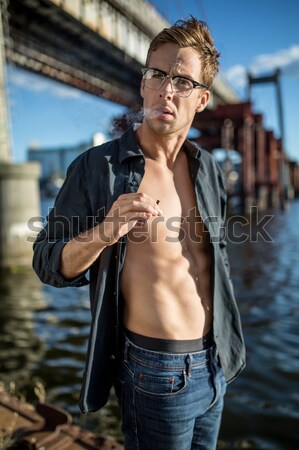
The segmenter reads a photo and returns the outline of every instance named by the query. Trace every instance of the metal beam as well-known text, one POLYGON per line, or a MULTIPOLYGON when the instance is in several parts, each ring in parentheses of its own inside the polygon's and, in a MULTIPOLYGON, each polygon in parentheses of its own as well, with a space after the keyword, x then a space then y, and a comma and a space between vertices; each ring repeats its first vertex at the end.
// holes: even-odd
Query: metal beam
MULTIPOLYGON (((135 108, 141 101, 139 90, 141 75, 140 69, 144 63, 147 50, 151 37, 165 27, 169 25, 148 2, 140 0, 87 0, 9 0, 10 32, 14 44, 12 50, 7 52, 7 58, 22 67, 67 83, 96 95, 101 95, 121 104, 135 108), (40 53, 32 58, 32 50, 40 53), (68 66, 64 77, 62 67, 68 66), (44 66, 51 60, 49 70, 44 66), (69 78, 69 71, 77 75, 69 78), (94 79, 99 78, 99 83, 94 79)), ((215 107, 220 103, 237 102, 237 97, 226 82, 218 76, 213 84, 212 97, 209 107, 215 107)))
POLYGON ((16 64, 27 69, 66 83, 95 95, 99 95, 110 100, 127 106, 131 106, 141 103, 139 88, 141 76, 141 64, 127 55, 123 51, 104 39, 98 34, 73 18, 60 9, 46 1, 27 0, 23 2, 16 0, 11 0, 10 5, 11 9, 10 32, 14 42, 13 51, 7 51, 7 58, 16 64), (33 9, 28 8, 29 4, 33 9), (42 6, 42 13, 39 12, 42 6))
POLYGON ((274 83, 276 88, 277 103, 279 123, 282 143, 284 143, 285 134, 284 129, 283 107, 282 104, 282 97, 280 81, 281 69, 277 68, 272 75, 255 76, 249 73, 247 74, 248 82, 248 100, 250 100, 252 91, 251 86, 257 84, 274 83))

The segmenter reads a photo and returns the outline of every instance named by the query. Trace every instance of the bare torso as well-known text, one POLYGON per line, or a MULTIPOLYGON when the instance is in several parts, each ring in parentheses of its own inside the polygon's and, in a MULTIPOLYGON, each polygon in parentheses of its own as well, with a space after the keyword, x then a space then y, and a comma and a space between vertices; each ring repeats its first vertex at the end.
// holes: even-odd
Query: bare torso
POLYGON ((160 201, 163 216, 154 217, 145 224, 130 231, 125 262, 122 274, 121 289, 125 301, 123 322, 126 328, 142 335, 167 339, 194 339, 202 337, 210 330, 212 322, 212 314, 211 271, 212 265, 209 233, 205 231, 197 209, 194 188, 189 175, 187 157, 182 150, 172 170, 152 159, 146 158, 145 174, 138 191, 143 192, 160 201))

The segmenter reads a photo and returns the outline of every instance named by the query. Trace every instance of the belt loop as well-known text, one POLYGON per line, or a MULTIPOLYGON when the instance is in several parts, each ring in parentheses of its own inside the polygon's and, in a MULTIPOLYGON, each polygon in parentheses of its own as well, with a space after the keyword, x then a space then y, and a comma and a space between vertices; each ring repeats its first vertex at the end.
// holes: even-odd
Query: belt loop
POLYGON ((124 358, 123 356, 124 362, 126 362, 128 361, 129 345, 130 345, 127 339, 125 339, 124 354, 124 358))
POLYGON ((192 355, 188 354, 185 360, 186 366, 186 373, 188 377, 191 377, 192 369, 192 363, 193 359, 192 355))

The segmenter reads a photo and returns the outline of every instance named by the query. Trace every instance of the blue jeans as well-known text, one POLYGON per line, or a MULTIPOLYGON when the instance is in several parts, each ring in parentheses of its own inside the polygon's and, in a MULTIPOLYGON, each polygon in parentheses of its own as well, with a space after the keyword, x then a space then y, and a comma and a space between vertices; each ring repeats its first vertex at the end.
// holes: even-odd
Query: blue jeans
POLYGON ((226 382, 220 365, 215 346, 199 352, 186 354, 179 353, 163 353, 140 348, 125 338, 123 359, 120 364, 115 385, 115 390, 122 413, 122 427, 125 450, 212 450, 216 448, 223 407, 223 400, 226 389, 226 382))

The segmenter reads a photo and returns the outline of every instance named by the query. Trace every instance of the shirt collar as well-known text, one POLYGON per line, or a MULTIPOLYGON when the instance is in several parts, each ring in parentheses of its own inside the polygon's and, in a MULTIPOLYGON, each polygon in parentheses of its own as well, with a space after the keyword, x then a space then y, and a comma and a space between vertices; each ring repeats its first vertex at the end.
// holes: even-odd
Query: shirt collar
MULTIPOLYGON (((139 123, 134 123, 129 129, 124 132, 120 138, 119 157, 119 162, 122 163, 126 159, 130 157, 139 156, 144 156, 142 151, 139 146, 135 133, 137 129, 140 125, 139 123)), ((186 139, 183 145, 184 149, 185 149, 189 156, 199 160, 201 155, 201 149, 197 144, 186 139)))
POLYGON ((187 139, 186 139, 183 145, 185 149, 189 156, 199 160, 201 155, 201 149, 198 144, 195 143, 187 139))
POLYGON ((137 123, 132 125, 129 129, 124 132, 120 138, 119 151, 119 162, 121 163, 127 158, 137 156, 143 156, 142 150, 139 147, 135 132, 139 126, 140 124, 137 123))

